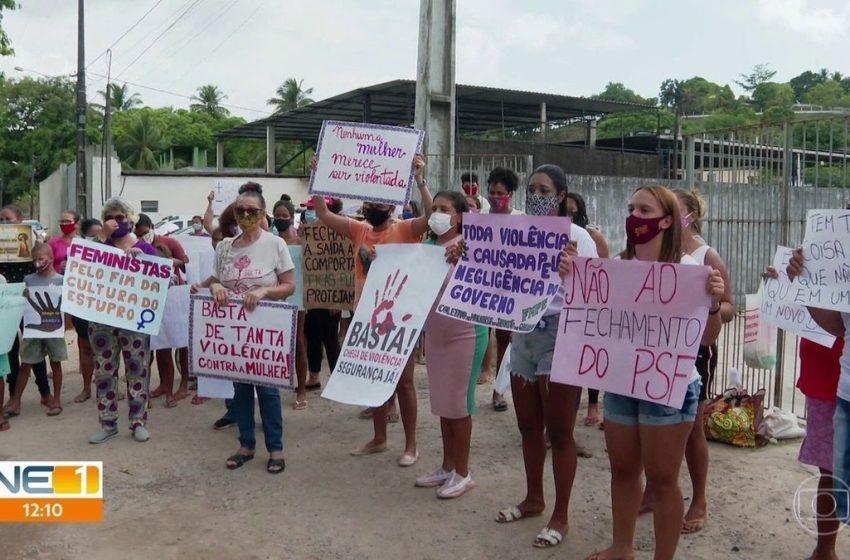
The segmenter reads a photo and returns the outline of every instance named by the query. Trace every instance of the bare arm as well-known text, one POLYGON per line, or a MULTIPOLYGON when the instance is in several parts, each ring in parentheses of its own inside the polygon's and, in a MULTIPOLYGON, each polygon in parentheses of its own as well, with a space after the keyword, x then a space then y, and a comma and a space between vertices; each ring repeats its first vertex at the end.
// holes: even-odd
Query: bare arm
POLYGON ((414 167, 414 178, 420 193, 423 215, 413 219, 412 229, 412 233, 417 236, 421 236, 429 231, 428 221, 433 210, 433 199, 424 177, 425 165, 424 155, 418 154, 414 157, 413 165, 414 167))
POLYGON ((215 192, 211 190, 207 198, 208 202, 207 208, 203 216, 203 226, 205 230, 212 236, 214 228, 213 225, 213 202, 215 198, 215 192))
POLYGON ((712 269, 709 275, 706 290, 710 294, 712 301, 707 319, 706 326, 700 345, 708 346, 714 343, 718 337, 723 324, 721 316, 722 302, 726 288, 722 275, 718 269, 712 269))
POLYGON ((840 312, 836 311, 810 307, 807 307, 812 317, 818 325, 830 334, 840 338, 844 337, 845 333, 844 324, 840 312))
POLYGON ((721 256, 713 249, 709 249, 705 259, 706 264, 719 271, 724 283, 724 293, 721 299, 721 308, 719 313, 723 323, 727 323, 733 320, 735 316, 735 306, 734 297, 727 267, 721 256))
POLYGON ((588 232, 595 243, 597 248, 597 253, 600 258, 609 258, 609 250, 606 238, 601 232, 601 231, 595 228, 587 228, 588 232))
POLYGON ((347 238, 351 238, 351 233, 349 225, 349 218, 335 214, 329 210, 322 196, 313 196, 313 201, 317 216, 320 221, 334 231, 347 238))

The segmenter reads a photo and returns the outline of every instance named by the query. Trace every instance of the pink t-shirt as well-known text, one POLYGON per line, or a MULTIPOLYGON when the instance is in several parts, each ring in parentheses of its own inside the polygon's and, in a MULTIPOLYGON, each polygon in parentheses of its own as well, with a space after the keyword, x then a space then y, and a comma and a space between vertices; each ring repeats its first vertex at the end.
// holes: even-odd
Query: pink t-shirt
POLYGON ((49 239, 47 243, 52 248, 54 259, 54 269, 61 274, 64 274, 64 272, 68 251, 71 245, 62 237, 54 237, 49 239))

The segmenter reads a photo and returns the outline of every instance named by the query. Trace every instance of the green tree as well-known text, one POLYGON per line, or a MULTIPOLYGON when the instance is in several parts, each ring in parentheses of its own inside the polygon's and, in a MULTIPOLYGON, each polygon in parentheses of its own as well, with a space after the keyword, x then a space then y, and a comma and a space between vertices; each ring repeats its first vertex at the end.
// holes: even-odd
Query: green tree
MULTIPOLYGON (((0 25, 0 56, 6 56, 14 54, 14 50, 11 46, 11 42, 5 30, 0 25)), ((2 21, 2 10, 13 10, 17 7, 16 0, 0 0, 0 21, 2 21)))
POLYGON ((814 87, 819 84, 824 83, 828 71, 824 69, 819 72, 806 71, 791 79, 788 83, 794 91, 795 100, 802 103, 808 92, 814 87))
POLYGON ((215 118, 225 117, 229 115, 229 111, 221 105, 222 101, 228 97, 214 84, 209 84, 198 87, 197 94, 192 96, 192 100, 197 102, 190 105, 192 111, 205 113, 215 118))
POLYGON ((123 163, 132 169, 146 170, 159 169, 157 156, 168 146, 162 137, 160 130, 156 125, 152 116, 149 112, 141 112, 134 116, 126 133, 116 138, 115 145, 123 163))
POLYGON ((831 79, 815 85, 808 90, 803 99, 805 103, 827 107, 850 107, 850 96, 843 86, 840 80, 831 79))
POLYGON ((275 107, 274 113, 277 114, 289 111, 293 109, 305 106, 313 103, 312 99, 307 97, 313 93, 313 88, 303 89, 303 80, 297 80, 294 78, 289 78, 275 91, 276 97, 270 98, 267 103, 275 107))
POLYGON ((765 113, 772 112, 772 117, 777 117, 781 114, 786 114, 791 112, 791 107, 794 102, 794 90, 788 83, 765 82, 756 87, 752 94, 752 101, 757 111, 765 113))
MULTIPOLYGON (((142 101, 138 93, 129 94, 127 84, 120 85, 115 83, 110 85, 110 107, 113 112, 125 111, 132 108, 142 105, 142 101)), ((106 92, 100 89, 99 93, 105 102, 107 98, 106 92)))
POLYGON ((654 98, 643 98, 632 90, 626 87, 623 83, 617 82, 609 82, 601 93, 591 96, 591 99, 612 101, 646 105, 654 105, 658 101, 654 98))
POLYGON ((740 74, 742 81, 735 81, 741 88, 748 92, 752 93, 761 85, 770 82, 776 73, 776 71, 770 70, 767 64, 756 64, 750 74, 740 74))

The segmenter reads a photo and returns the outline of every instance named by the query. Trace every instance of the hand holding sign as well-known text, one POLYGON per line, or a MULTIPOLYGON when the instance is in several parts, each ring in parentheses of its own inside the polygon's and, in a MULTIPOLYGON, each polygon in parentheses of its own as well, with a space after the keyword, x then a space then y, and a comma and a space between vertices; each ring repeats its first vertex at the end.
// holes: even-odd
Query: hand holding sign
POLYGON ((565 247, 562 253, 559 265, 559 275, 563 280, 569 273, 571 268, 570 265, 571 258, 578 256, 577 242, 571 240, 565 247))
POLYGON ((53 302, 49 293, 34 292, 35 302, 29 293, 26 294, 28 303, 35 311, 40 319, 40 323, 27 323, 24 328, 45 332, 53 332, 63 327, 63 318, 60 310, 61 302, 61 294, 55 305, 53 302))
POLYGON ((712 299, 712 310, 716 307, 719 309, 725 290, 725 284, 719 270, 712 268, 709 274, 707 285, 707 291, 712 299))
POLYGON ((792 282, 796 278, 801 275, 804 268, 804 259, 802 246, 797 246, 794 250, 787 267, 786 272, 789 278, 792 282))
POLYGON ((415 154, 413 161, 414 179, 417 184, 421 184, 424 179, 425 165, 425 160, 424 155, 420 154, 415 154))

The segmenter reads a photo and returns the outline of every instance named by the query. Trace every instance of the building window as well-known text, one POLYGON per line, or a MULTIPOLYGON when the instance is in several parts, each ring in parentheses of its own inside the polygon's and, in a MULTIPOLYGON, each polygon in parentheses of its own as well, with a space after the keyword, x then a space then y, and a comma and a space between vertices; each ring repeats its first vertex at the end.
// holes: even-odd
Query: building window
POLYGON ((141 212, 146 213, 158 213, 158 201, 151 201, 141 200, 141 212))

